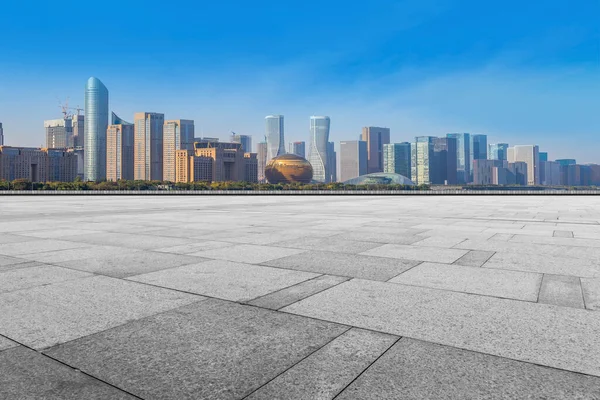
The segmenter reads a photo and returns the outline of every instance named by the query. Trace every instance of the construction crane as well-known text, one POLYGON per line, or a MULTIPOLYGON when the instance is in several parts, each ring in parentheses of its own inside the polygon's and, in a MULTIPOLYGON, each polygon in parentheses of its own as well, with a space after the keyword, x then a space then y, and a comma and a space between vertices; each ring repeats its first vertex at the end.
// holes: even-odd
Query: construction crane
POLYGON ((79 106, 75 107, 69 107, 69 100, 68 96, 63 105, 59 103, 59 107, 61 108, 63 115, 64 119, 73 118, 73 114, 68 110, 74 110, 77 112, 77 116, 81 116, 81 111, 85 110, 79 106))

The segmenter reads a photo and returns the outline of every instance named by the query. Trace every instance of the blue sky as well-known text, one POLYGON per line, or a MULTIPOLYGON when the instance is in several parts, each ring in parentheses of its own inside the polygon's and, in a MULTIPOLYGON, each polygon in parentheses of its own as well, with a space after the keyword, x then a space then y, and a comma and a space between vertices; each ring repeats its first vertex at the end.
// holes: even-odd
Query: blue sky
POLYGON ((580 162, 600 162, 600 0, 557 1, 389 0, 355 2, 331 0, 181 1, 109 1, 101 2, 11 2, 2 6, 2 25, 0 31, 0 116, 8 145, 38 146, 44 142, 43 120, 60 117, 59 101, 69 97, 71 106, 83 105, 83 88, 89 75, 99 77, 110 90, 110 109, 128 120, 137 111, 165 112, 167 118, 194 118, 198 134, 226 138, 231 130, 253 136, 255 144, 264 132, 264 115, 278 113, 286 116, 286 141, 308 140, 309 115, 328 115, 332 118, 331 141, 355 139, 365 125, 388 126, 392 132, 392 141, 409 141, 417 135, 441 136, 448 132, 488 133, 490 142, 517 144, 538 144, 554 158, 576 157, 580 162))

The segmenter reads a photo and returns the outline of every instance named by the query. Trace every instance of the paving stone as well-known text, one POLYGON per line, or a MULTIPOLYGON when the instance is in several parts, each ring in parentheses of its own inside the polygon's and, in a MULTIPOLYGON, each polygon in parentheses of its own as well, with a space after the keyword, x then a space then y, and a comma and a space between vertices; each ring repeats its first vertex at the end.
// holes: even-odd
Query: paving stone
POLYGON ((124 254, 107 254, 100 257, 69 261, 55 263, 69 268, 120 278, 162 270, 190 264, 195 264, 209 260, 198 257, 146 251, 124 254))
MULTIPOLYGON (((493 251, 505 253, 517 253, 537 255, 542 255, 548 258, 559 257, 567 257, 593 261, 597 263, 600 262, 600 248, 596 247, 581 247, 565 245, 529 243, 520 243, 512 240, 508 242, 486 240, 467 240, 455 246, 456 248, 465 249, 476 250, 493 251)), ((557 238, 547 237, 551 240, 557 238)))
POLYGON ((2 336, 0 336, 0 351, 1 351, 18 346, 18 344, 2 336))
POLYGON ((584 304, 580 278, 571 276, 551 275, 548 274, 544 275, 539 295, 539 303, 550 304, 560 306, 578 308, 585 308, 584 304))
POLYGON ((419 339, 532 363, 594 375, 600 377, 600 337, 596 334, 600 328, 600 313, 562 307, 417 287, 354 279, 286 307, 282 311, 373 330, 419 339))
POLYGON ((68 343, 49 350, 47 354, 98 378, 143 398, 178 399, 186 398, 209 399, 239 399, 251 393, 346 331, 347 327, 330 323, 213 299, 163 313, 68 343))
POLYGON ((274 379, 246 399, 253 400, 263 399, 267 400, 276 399, 332 399, 356 378, 363 371, 399 339, 395 336, 357 329, 351 329, 274 379))
POLYGON ((553 236, 556 237, 573 238, 573 232, 571 231, 565 231, 555 230, 553 236))
POLYGON ((493 268, 542 273, 544 274, 565 275, 580 277, 600 277, 600 266, 592 261, 572 258, 555 256, 551 257, 539 254, 515 253, 510 253, 496 252, 483 266, 483 268, 493 268))
POLYGON ((31 254, 37 254, 52 251, 87 247, 85 244, 59 240, 51 240, 28 240, 21 242, 0 244, 0 255, 13 256, 19 256, 31 254))
POLYGON ((93 245, 108 246, 125 247, 144 250, 151 250, 157 248, 166 247, 195 242, 195 239, 190 239, 148 235, 131 233, 109 232, 107 233, 86 235, 70 236, 63 237, 62 239, 74 242, 85 243, 93 245))
POLYGON ((542 278, 541 274, 463 266, 431 263, 425 262, 390 280, 389 282, 469 293, 536 302, 542 278))
POLYGON ((384 243, 404 244, 407 245, 423 240, 423 237, 417 236, 414 234, 406 234, 402 233, 398 234, 394 233, 368 232, 360 231, 343 233, 335 236, 336 239, 354 241, 384 243))
POLYGON ((0 272, 0 293, 13 291, 65 281, 84 278, 93 276, 92 274, 49 265, 39 265, 26 268, 13 269, 8 271, 0 272))
POLYGON ((419 261, 366 256, 362 255, 319 251, 307 251, 307 252, 278 259, 264 263, 266 265, 277 267, 318 273, 383 281, 386 281, 403 272, 419 264, 419 261))
POLYGON ((96 399, 100 400, 109 399, 136 399, 120 390, 83 374, 43 355, 22 347, 17 347, 0 353, 0 399, 28 399, 67 400, 96 399))
POLYGON ((515 235, 509 242, 528 243, 546 244, 557 245, 575 247, 593 247, 597 248, 600 247, 600 240, 592 239, 587 239, 568 237, 556 237, 558 236, 551 237, 531 236, 519 235, 515 235))
POLYGON ((131 280, 168 288, 234 301, 248 301, 257 297, 265 295, 316 277, 314 273, 287 270, 249 264, 244 264, 221 260, 212 260, 198 264, 185 266, 136 276, 129 278, 131 280))
POLYGON ((27 231, 17 232, 14 233, 25 237, 30 237, 30 240, 34 240, 36 238, 44 238, 49 239, 60 238, 66 236, 80 235, 89 234, 97 234, 104 233, 104 231, 97 230, 77 229, 69 229, 67 228, 63 229, 38 230, 27 231))
POLYGON ((500 241, 508 241, 515 236, 514 234, 498 233, 497 233, 490 237, 489 240, 500 241))
POLYGON ((353 254, 358 253, 381 246, 381 244, 367 241, 361 241, 345 240, 335 236, 323 238, 317 237, 316 238, 308 237, 298 238, 294 240, 287 240, 271 244, 275 246, 311 250, 317 250, 335 252, 351 253, 353 254))
POLYGON ((15 268, 15 266, 20 264, 31 263, 31 261, 27 259, 20 258, 0 255, 0 271, 11 269, 15 268))
POLYGON ((219 249, 215 249, 197 252, 188 255, 208 258, 212 259, 225 260, 244 263, 255 264, 263 263, 272 260, 304 252, 303 250, 285 248, 270 246, 263 246, 242 244, 229 247, 226 248, 226 251, 219 249))
POLYGON ((446 248, 451 248, 456 245, 466 240, 465 238, 449 236, 431 236, 424 239, 414 244, 417 246, 437 247, 446 248))
POLYGON ((417 246, 406 246, 402 245, 388 244, 368 251, 362 252, 361 255, 381 257, 407 259, 411 260, 435 262, 446 263, 453 263, 467 253, 467 250, 453 249, 447 249, 435 247, 417 246))
POLYGON ((581 278, 581 282, 585 303, 586 308, 592 310, 596 310, 600 311, 600 279, 581 278))
POLYGON ((597 398, 600 391, 600 378, 530 364, 406 338, 402 338, 372 366, 335 399, 494 399, 574 399, 584 400, 597 398))
POLYGON ((41 349, 114 327, 132 320, 145 317, 157 313, 204 299, 203 297, 192 295, 102 276, 97 276, 0 294, 0 334, 36 349, 41 349))
POLYGON ((80 260, 107 257, 113 257, 119 255, 125 255, 142 254, 143 250, 133 249, 124 247, 88 245, 89 247, 52 251, 36 254, 29 254, 18 256, 27 260, 49 263, 61 263, 76 260, 80 260))
POLYGON ((0 233, 0 244, 21 243, 31 241, 36 239, 28 237, 7 233, 0 233))
POLYGON ((276 310, 289 305, 295 302, 327 289, 348 280, 348 277, 344 277, 327 275, 323 275, 280 290, 249 301, 248 304, 260 307, 276 310))
POLYGON ((454 264, 459 265, 475 267, 480 267, 496 253, 493 252, 472 250, 467 253, 461 258, 454 262, 454 264))
POLYGON ((233 243, 207 240, 196 243, 185 244, 181 245, 156 249, 153 251, 160 252, 179 254, 189 254, 201 251, 207 250, 218 249, 233 246, 233 243))

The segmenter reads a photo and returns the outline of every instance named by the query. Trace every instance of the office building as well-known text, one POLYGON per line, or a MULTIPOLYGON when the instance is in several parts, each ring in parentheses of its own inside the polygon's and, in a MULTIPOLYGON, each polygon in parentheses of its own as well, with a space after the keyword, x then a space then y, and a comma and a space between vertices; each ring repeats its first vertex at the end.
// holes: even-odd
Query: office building
POLYGON ((357 177, 368 174, 368 160, 367 141, 340 141, 340 166, 339 181, 344 182, 357 177))
POLYGON ((265 173, 265 169, 267 162, 267 142, 260 142, 257 146, 257 150, 258 170, 258 182, 266 182, 265 173))
POLYGON ((289 153, 297 155, 303 158, 306 158, 305 146, 305 142, 304 141, 301 141, 297 142, 293 142, 289 143, 289 153))
POLYGON ((328 160, 327 164, 328 168, 328 175, 327 182, 337 182, 337 154, 335 151, 335 146, 334 142, 328 142, 327 154, 328 160))
POLYGON ((109 119, 109 94, 107 89, 99 79, 92 77, 88 79, 85 89, 85 112, 84 123, 85 163, 84 168, 85 180, 91 181, 104 180, 106 177, 106 136, 109 119))
POLYGON ((469 183, 471 176, 471 167, 472 163, 471 156, 471 135, 468 133, 449 133, 446 137, 456 139, 457 143, 457 179, 459 184, 469 183))
POLYGON ((213 159, 205 156, 195 156, 194 151, 186 149, 181 150, 176 150, 175 153, 176 171, 175 182, 180 183, 186 183, 203 181, 206 182, 211 182, 212 178, 213 159))
POLYGON ((540 183, 541 185, 554 186, 560 185, 560 166, 557 162, 551 161, 540 161, 539 165, 540 183))
POLYGON ((44 121, 44 125, 46 138, 46 148, 62 148, 73 147, 68 145, 68 141, 72 141, 72 122, 71 118, 63 118, 59 119, 49 120, 44 121))
POLYGON ((510 163, 517 162, 523 162, 527 163, 527 185, 537 185, 540 183, 539 176, 539 147, 536 145, 523 145, 519 146, 509 147, 507 151, 507 158, 510 163))
POLYGON ((266 117, 265 116, 266 128, 267 157, 267 162, 273 158, 285 154, 284 127, 284 115, 271 115, 266 117))
POLYGON ((433 138, 433 161, 431 164, 431 183, 436 184, 453 185, 457 184, 457 142, 455 138, 433 138))
POLYGON ((432 183, 433 174, 434 150, 434 137, 424 136, 414 138, 416 139, 411 145, 411 179, 416 185, 427 184, 427 185, 432 183))
POLYGON ((367 143, 368 161, 368 174, 372 173, 383 172, 383 146, 390 143, 390 129, 381 127, 363 127, 361 139, 367 143))
POLYGON ((235 143, 239 143, 242 144, 242 151, 244 151, 244 153, 251 153, 252 151, 252 137, 248 135, 243 135, 232 132, 231 138, 231 142, 235 143))
POLYGON ((71 120, 72 132, 72 143, 67 147, 84 148, 85 140, 85 121, 84 123, 85 117, 82 115, 73 115, 71 120))
MULTIPOLYGON (((492 159, 494 160, 475 159, 477 160, 473 160, 473 185, 489 185, 498 184, 498 168, 508 168, 508 163, 505 161, 492 159)), ((501 177, 506 175, 501 172, 500 173, 501 177)), ((506 178, 500 180, 506 181, 506 178)))
POLYGON ((147 112, 139 112, 134 114, 134 148, 135 152, 134 161, 134 180, 152 180, 163 181, 163 142, 164 114, 147 112))
POLYGON ((548 153, 546 152, 539 152, 539 160, 540 162, 544 162, 548 161, 548 153))
POLYGON ((245 170, 245 174, 244 181, 251 183, 258 183, 258 158, 256 153, 245 152, 244 154, 245 170))
POLYGON ((488 148, 488 156, 487 158, 491 160, 498 160, 503 161, 507 160, 507 150, 509 146, 507 143, 499 143, 495 144, 490 144, 488 148))
POLYGON ((407 142, 401 142, 403 143, 385 144, 383 147, 383 172, 399 174, 411 180, 411 144, 407 142))
POLYGON ((4 135, 2 123, 0 123, 0 146, 3 146, 4 144, 4 135))
POLYGON ((474 134, 470 136, 470 140, 471 160, 480 159, 487 159, 488 146, 487 143, 487 135, 479 134, 474 134))
POLYGON ((0 148, 0 180, 4 180, 11 181, 17 179, 24 179, 34 182, 49 182, 56 181, 69 182, 74 180, 77 175, 77 160, 75 154, 64 149, 31 148, 2 146, 0 148))
POLYGON ((194 144, 194 120, 180 120, 165 120, 163 128, 163 176, 162 180, 172 182, 176 180, 176 167, 175 154, 177 150, 193 150, 194 144))
POLYGON ((240 143, 208 142, 210 143, 194 143, 194 156, 207 157, 212 158, 212 173, 211 182, 238 181, 244 181, 249 178, 254 179, 253 176, 258 176, 258 160, 254 161, 254 156, 245 156, 252 153, 244 153, 240 143), (256 174, 252 171, 247 173, 246 169, 247 168, 256 168, 256 174))
POLYGON ((576 160, 574 159, 559 159, 554 161, 560 165, 563 166, 574 165, 576 164, 576 160))
POLYGON ((108 158, 106 162, 107 174, 106 178, 108 181, 129 180, 134 180, 134 124, 125 121, 120 118, 113 112, 111 116, 111 124, 108 126, 106 135, 107 147, 106 153, 108 158))
POLYGON ((328 157, 327 153, 329 140, 330 118, 326 116, 310 116, 310 136, 308 156, 308 160, 312 166, 313 170, 313 181, 321 183, 325 183, 329 182, 328 157))

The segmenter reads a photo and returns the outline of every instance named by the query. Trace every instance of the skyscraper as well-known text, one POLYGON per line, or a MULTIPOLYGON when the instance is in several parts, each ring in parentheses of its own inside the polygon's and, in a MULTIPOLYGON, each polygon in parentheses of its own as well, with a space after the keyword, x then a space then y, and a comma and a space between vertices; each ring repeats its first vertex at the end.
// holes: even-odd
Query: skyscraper
POLYGON ((304 141, 301 141, 297 142, 293 142, 289 143, 289 153, 295 154, 304 158, 306 158, 305 147, 305 143, 304 141))
POLYGON ((453 138, 457 140, 457 175, 458 183, 468 183, 471 178, 471 163, 472 165, 470 147, 471 141, 469 133, 450 133, 446 135, 449 138, 453 138))
POLYGON ((335 146, 334 142, 328 142, 327 154, 328 158, 328 164, 327 162, 328 170, 328 177, 327 182, 337 182, 337 154, 335 151, 335 146))
POLYGON ((175 182, 176 176, 176 150, 193 150, 194 146, 194 120, 179 120, 168 120, 164 122, 163 131, 163 181, 175 182))
POLYGON ((68 118, 64 118, 44 121, 44 125, 46 136, 46 148, 56 149, 59 148, 67 148, 70 137, 72 142, 72 121, 70 117, 68 118))
POLYGON ((164 114, 144 112, 134 113, 135 135, 134 179, 139 180, 163 180, 163 138, 164 114))
POLYGON ((433 138, 433 161, 431 164, 431 183, 438 184, 448 184, 450 185, 457 184, 457 141, 453 138, 433 138))
POLYGON ((427 185, 432 183, 434 168, 433 170, 434 156, 434 137, 425 136, 415 137, 415 142, 411 144, 411 180, 417 185, 427 184, 427 185))
POLYGON ((85 160, 84 171, 85 180, 91 181, 102 180, 106 178, 106 138, 109 116, 108 104, 109 100, 108 90, 100 80, 94 77, 88 79, 85 89, 85 102, 84 135, 85 149, 84 156, 85 160))
POLYGON ((329 138, 330 122, 330 118, 326 116, 310 116, 310 138, 309 145, 308 160, 312 166, 313 170, 313 180, 317 182, 324 183, 328 182, 328 158, 327 154, 329 138))
POLYGON ((252 137, 248 135, 245 135, 237 134, 234 132, 230 132, 232 133, 231 138, 231 142, 236 143, 241 143, 242 145, 242 150, 246 153, 251 153, 252 151, 252 137))
POLYGON ((344 182, 357 177, 368 174, 368 160, 367 143, 364 141, 340 141, 340 174, 339 181, 344 182))
POLYGON ((265 177, 265 169, 267 161, 267 142, 261 142, 257 144, 258 171, 257 172, 259 182, 264 182, 266 178, 265 177))
POLYGON ((563 166, 574 165, 576 164, 576 160, 574 159, 558 159, 556 160, 555 161, 560 164, 559 165, 563 166))
POLYGON ((3 146, 4 144, 4 137, 2 123, 0 123, 0 146, 3 146))
POLYGON ((488 152, 487 143, 487 135, 479 134, 471 135, 471 141, 470 145, 471 155, 471 161, 478 159, 482 159, 483 160, 487 159, 487 150, 488 152))
POLYGON ((548 153, 546 152, 539 152, 539 156, 540 162, 544 162, 548 161, 548 153))
POLYGON ((394 173, 402 175, 411 180, 411 144, 407 142, 401 142, 403 143, 385 144, 383 147, 383 159, 384 167, 383 172, 388 173, 394 173))
POLYGON ((527 164, 527 170, 526 185, 536 185, 540 184, 539 173, 539 147, 536 145, 524 145, 520 146, 515 146, 507 149, 507 156, 509 163, 524 162, 527 164))
POLYGON ((507 150, 509 146, 507 143, 499 143, 495 144, 491 144, 489 145, 488 154, 488 159, 493 160, 507 161, 507 150))
POLYGON ((266 126, 267 159, 267 161, 275 157, 285 154, 284 127, 284 115, 271 115, 266 117, 265 116, 266 126))
POLYGON ((85 126, 84 119, 85 119, 83 115, 72 115, 72 133, 73 141, 72 146, 78 148, 83 148, 85 143, 84 138, 85 126))
POLYGON ((363 127, 361 139, 367 142, 368 160, 368 173, 383 172, 383 145, 390 143, 390 128, 374 127, 363 127))
POLYGON ((113 112, 111 115, 111 124, 107 129, 107 163, 106 161, 107 174, 106 179, 109 181, 117 181, 121 179, 130 180, 134 179, 134 124, 125 121, 120 118, 113 112))

